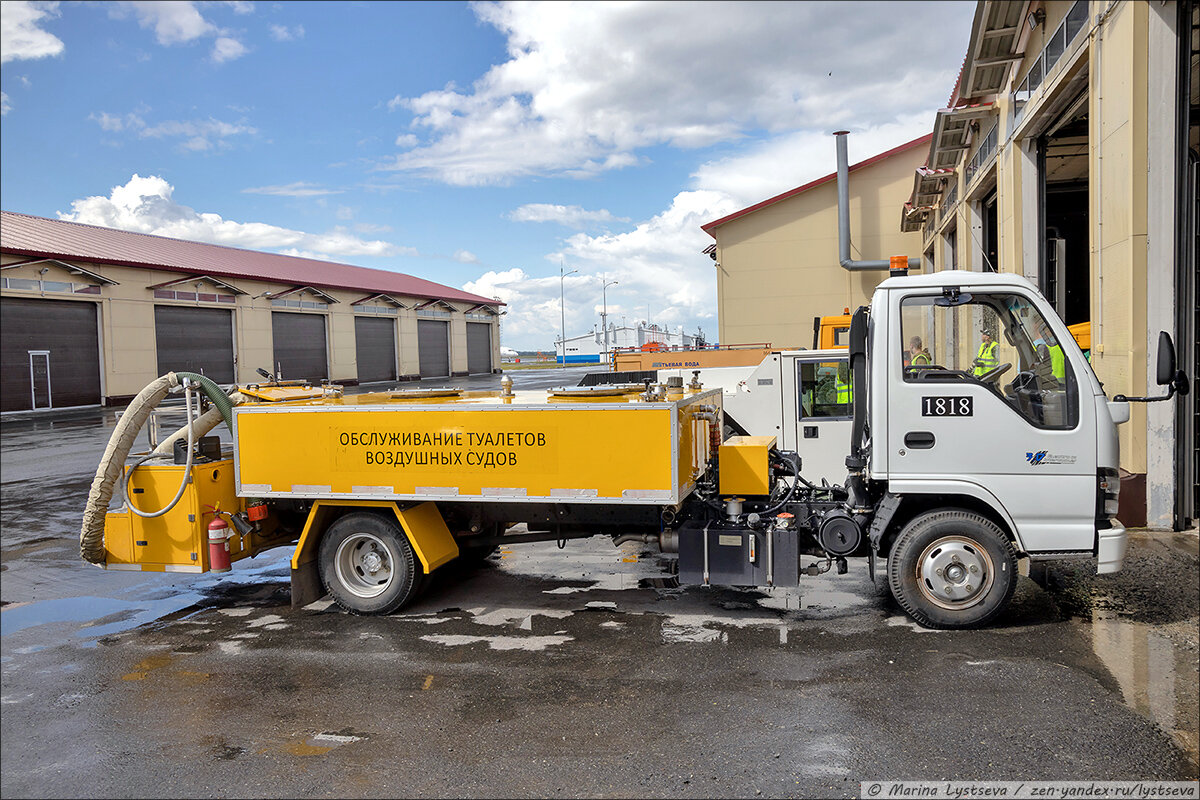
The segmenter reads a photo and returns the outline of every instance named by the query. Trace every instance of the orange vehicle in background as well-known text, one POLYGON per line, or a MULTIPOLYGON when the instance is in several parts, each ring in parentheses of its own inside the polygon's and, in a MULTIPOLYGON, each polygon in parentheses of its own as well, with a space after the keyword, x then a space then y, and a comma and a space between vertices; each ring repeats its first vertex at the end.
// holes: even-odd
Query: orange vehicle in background
MULTIPOLYGON (((801 349, 791 345, 778 347, 770 343, 756 343, 725 345, 702 348, 672 348, 657 342, 651 342, 635 348, 614 348, 610 369, 615 372, 627 372, 669 369, 705 368, 758 365, 769 353, 782 350, 801 349)), ((812 349, 844 349, 848 347, 848 338, 851 316, 847 307, 843 314, 814 318, 814 333, 812 349)))
POLYGON ((698 349, 670 348, 657 343, 648 343, 657 346, 652 349, 647 345, 638 348, 614 349, 611 368, 615 372, 632 372, 665 369, 697 369, 733 366, 752 366, 760 364, 774 349, 770 343, 723 345, 698 349))

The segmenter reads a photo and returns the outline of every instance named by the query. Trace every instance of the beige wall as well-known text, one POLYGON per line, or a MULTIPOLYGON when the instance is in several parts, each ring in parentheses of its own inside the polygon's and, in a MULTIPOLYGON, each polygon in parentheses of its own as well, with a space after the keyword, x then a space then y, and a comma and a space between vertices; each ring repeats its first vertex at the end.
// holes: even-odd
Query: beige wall
MULTIPOLYGON (((769 343, 776 347, 812 346, 813 317, 836 314, 867 303, 876 285, 887 276, 887 271, 849 272, 838 266, 837 183, 831 180, 800 194, 749 213, 713 229, 717 244, 719 323, 720 344, 769 343)), ((898 232, 899 210, 911 192, 915 169, 926 161, 927 145, 920 145, 850 173, 851 258, 858 259, 885 259, 893 255, 921 256, 920 234, 898 232)), ((833 167, 835 144, 830 136, 829 155, 833 167)))
MULTIPOLYGON (((1148 177, 1155 163, 1149 142, 1158 129, 1173 126, 1173 83, 1157 88, 1157 106, 1151 96, 1151 83, 1171 79, 1161 62, 1173 63, 1173 31, 1159 32, 1157 44, 1151 46, 1158 15, 1172 18, 1175 10, 1139 2, 1091 2, 1085 28, 1022 110, 1018 120, 1011 92, 1020 83, 1073 3, 1068 0, 1034 4, 1046 11, 1045 23, 1026 35, 1025 59, 1014 69, 1009 86, 993 99, 1000 130, 997 158, 990 175, 976 179, 976 187, 993 178, 998 190, 999 261, 1001 270, 1025 275, 1036 282, 1039 253, 1037 176, 1034 145, 1037 137, 1062 111, 1063 102, 1077 90, 1067 85, 1074 80, 1088 91, 1089 269, 1092 333, 1092 367, 1108 394, 1146 395, 1159 393, 1147 380, 1159 330, 1173 330, 1168 304, 1161 296, 1170 292, 1173 255, 1168 245, 1157 260, 1149 258, 1151 225, 1174 216, 1171 154, 1160 159, 1158 179, 1148 177), (1153 296, 1149 288, 1155 281, 1166 287, 1153 296)), ((1154 495, 1156 482, 1171 487, 1169 466, 1173 434, 1168 421, 1149 425, 1148 418, 1160 409, 1131 403, 1131 422, 1120 426, 1121 466, 1134 473, 1148 473, 1148 494, 1154 495), (1155 461, 1168 466, 1153 469, 1155 461)), ((970 216, 969 197, 952 212, 959 231, 959 264, 971 269, 979 266, 962 239, 970 216)), ((941 252, 948 220, 930 219, 923 232, 925 245, 941 252)), ((1169 503, 1156 501, 1161 510, 1150 509, 1150 524, 1169 522, 1169 503)), ((960 161, 957 181, 979 142, 975 141, 960 161)), ((980 193, 972 187, 959 185, 959 198, 980 193)), ((991 121, 980 121, 979 139, 988 131, 991 121)))
MULTIPOLYGON (((1151 355, 1147 347, 1146 244, 1147 219, 1146 82, 1146 28, 1148 9, 1143 3, 1123 3, 1114 9, 1093 44, 1090 90, 1095 110, 1090 117, 1090 186, 1093 367, 1099 379, 1114 390, 1133 395, 1146 395, 1146 364, 1151 355)), ((1146 406, 1133 403, 1130 422, 1121 428, 1122 462, 1129 471, 1146 473, 1146 406)))
MULTIPOLYGON (((249 280, 228 280, 247 294, 237 296, 234 304, 155 299, 147 287, 185 277, 183 273, 81 262, 82 268, 118 283, 103 286, 100 296, 3 289, 3 296, 88 302, 99 305, 103 396, 110 398, 132 397, 157 376, 154 317, 155 305, 170 305, 225 309, 234 311, 234 341, 237 380, 242 383, 258 381, 257 367, 274 370, 271 311, 276 310, 325 316, 329 374, 333 381, 357 381, 354 307, 350 304, 369 293, 362 290, 325 289, 321 290, 340 301, 321 310, 273 307, 264 293, 285 290, 292 286, 249 280)), ((407 307, 397 313, 399 374, 405 380, 419 375, 416 314, 411 308, 425 299, 393 295, 407 307)), ((467 372, 465 311, 471 304, 451 302, 451 370, 456 373, 467 372)), ((35 265, 10 267, 2 272, 5 278, 60 281, 92 282, 52 262, 43 262, 35 265)), ((500 365, 498 317, 493 318, 492 364, 500 365)), ((0 255, 0 263, 6 265, 27 259, 7 253, 0 255)), ((194 290, 190 285, 180 285, 179 290, 194 290)))

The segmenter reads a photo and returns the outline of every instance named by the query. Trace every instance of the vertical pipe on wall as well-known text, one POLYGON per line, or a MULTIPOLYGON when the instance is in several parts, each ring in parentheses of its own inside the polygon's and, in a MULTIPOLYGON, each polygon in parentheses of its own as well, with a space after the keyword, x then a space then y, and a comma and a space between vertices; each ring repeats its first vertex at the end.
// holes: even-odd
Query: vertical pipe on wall
MULTIPOLYGON (((891 267, 890 260, 853 260, 849 257, 851 252, 850 235, 848 174, 849 168, 846 136, 850 132, 843 130, 834 132, 836 143, 837 170, 838 228, 839 264, 848 271, 887 270, 891 267)), ((910 269, 921 267, 922 261, 921 257, 908 257, 908 265, 910 269)))

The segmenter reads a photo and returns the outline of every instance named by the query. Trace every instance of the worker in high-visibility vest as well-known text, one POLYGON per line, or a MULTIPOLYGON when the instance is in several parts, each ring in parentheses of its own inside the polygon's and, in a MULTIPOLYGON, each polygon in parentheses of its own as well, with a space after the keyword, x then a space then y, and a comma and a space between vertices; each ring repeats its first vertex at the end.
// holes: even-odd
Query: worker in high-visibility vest
POLYGON ((836 401, 839 405, 849 405, 853 400, 853 390, 849 380, 849 370, 848 365, 843 364, 838 367, 837 375, 835 379, 836 401))
POLYGON ((932 363, 931 356, 928 350, 923 347, 922 339, 918 336, 912 336, 909 345, 909 366, 927 366, 932 363))
POLYGON ((1036 325, 1036 329, 1039 337, 1034 343, 1039 360, 1045 361, 1049 359, 1052 374, 1061 385, 1066 383, 1065 354, 1054 335, 1042 319, 1038 319, 1036 325))
POLYGON ((984 327, 981 332, 981 342, 976 359, 974 361, 974 376, 979 377, 998 366, 999 362, 996 356, 996 351, 998 344, 995 339, 994 331, 989 327, 984 327))

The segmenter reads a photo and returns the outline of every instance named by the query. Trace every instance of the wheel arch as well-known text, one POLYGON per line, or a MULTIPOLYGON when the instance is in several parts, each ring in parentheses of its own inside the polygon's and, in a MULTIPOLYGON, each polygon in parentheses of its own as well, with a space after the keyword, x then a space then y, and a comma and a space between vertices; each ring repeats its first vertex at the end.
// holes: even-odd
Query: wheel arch
POLYGON ((322 500, 313 503, 291 559, 293 607, 318 599, 320 595, 312 596, 313 591, 319 591, 320 581, 316 574, 319 545, 322 535, 335 520, 348 513, 359 511, 379 514, 396 520, 405 534, 421 565, 423 574, 428 574, 458 556, 459 549, 436 504, 429 502, 403 508, 394 501, 342 500, 322 500))
POLYGON ((997 525, 1013 544, 1020 556, 1026 552, 1013 522, 993 495, 980 487, 964 483, 965 486, 973 487, 976 491, 944 491, 930 492, 896 491, 897 487, 890 487, 889 495, 899 504, 884 525, 878 539, 878 555, 886 557, 900 531, 915 518, 927 512, 957 508, 977 513, 997 525))

